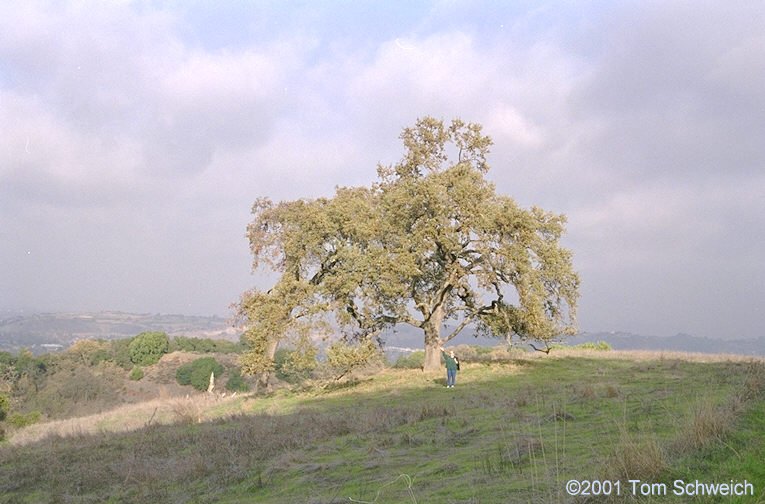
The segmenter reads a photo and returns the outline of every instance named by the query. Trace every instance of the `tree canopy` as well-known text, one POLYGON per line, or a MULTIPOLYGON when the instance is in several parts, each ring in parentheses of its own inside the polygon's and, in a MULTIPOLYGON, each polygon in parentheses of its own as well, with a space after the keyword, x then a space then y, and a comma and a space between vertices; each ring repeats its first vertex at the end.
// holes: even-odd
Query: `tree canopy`
POLYGON ((249 324, 245 335, 252 346, 243 358, 243 369, 252 373, 271 370, 274 353, 281 341, 288 340, 298 348, 309 348, 317 328, 333 328, 359 339, 370 339, 397 323, 406 323, 423 330, 426 356, 424 366, 426 370, 439 367, 439 347, 472 323, 482 334, 548 342, 574 331, 579 279, 572 265, 572 254, 558 243, 564 231, 565 216, 535 208, 523 209, 508 196, 497 194, 494 185, 484 177, 489 169, 486 158, 493 141, 482 133, 481 126, 456 119, 447 124, 427 116, 401 133, 405 154, 397 164, 378 167, 379 180, 369 187, 339 187, 332 198, 305 199, 275 203, 267 198, 256 199, 248 232, 254 268, 266 266, 282 274, 269 292, 254 290, 244 294, 239 311, 249 324), (452 321, 452 330, 442 337, 441 332, 446 321, 452 321))
POLYGON ((169 351, 169 339, 166 333, 162 332, 143 332, 133 338, 129 344, 130 359, 135 364, 143 366, 148 366, 157 363, 163 355, 169 351))

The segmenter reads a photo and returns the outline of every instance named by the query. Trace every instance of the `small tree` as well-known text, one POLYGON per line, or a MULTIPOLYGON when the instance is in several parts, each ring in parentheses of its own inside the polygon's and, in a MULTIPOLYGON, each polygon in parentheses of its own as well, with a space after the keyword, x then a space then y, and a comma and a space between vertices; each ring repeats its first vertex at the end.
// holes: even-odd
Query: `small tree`
POLYGON ((85 339, 76 342, 63 352, 64 355, 69 355, 76 361, 88 366, 93 365, 97 353, 102 352, 109 346, 106 342, 90 340, 85 339))
POLYGON ((130 359, 135 364, 143 366, 148 366, 157 363, 162 356, 169 351, 169 339, 166 333, 162 332, 145 332, 136 336, 129 344, 130 359))

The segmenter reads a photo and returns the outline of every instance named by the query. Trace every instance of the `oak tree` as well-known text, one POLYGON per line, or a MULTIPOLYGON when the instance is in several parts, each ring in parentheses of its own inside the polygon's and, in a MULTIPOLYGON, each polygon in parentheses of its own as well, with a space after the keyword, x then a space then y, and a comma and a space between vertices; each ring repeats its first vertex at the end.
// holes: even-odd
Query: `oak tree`
POLYGON ((332 198, 304 199, 275 203, 265 197, 256 200, 248 232, 254 268, 267 266, 281 274, 269 292, 254 290, 243 295, 238 312, 249 324, 245 336, 251 346, 242 359, 243 368, 251 373, 272 371, 273 356, 280 343, 286 340, 309 355, 318 328, 339 331, 367 341, 395 324, 406 323, 423 330, 425 353, 424 370, 439 368, 440 347, 471 324, 479 334, 547 343, 574 332, 579 279, 573 268, 571 252, 560 245, 566 216, 535 208, 523 209, 509 197, 498 194, 486 175, 489 169, 486 159, 492 142, 479 125, 455 119, 448 123, 426 116, 400 134, 406 152, 398 163, 378 167, 378 181, 369 187, 339 187, 332 198))

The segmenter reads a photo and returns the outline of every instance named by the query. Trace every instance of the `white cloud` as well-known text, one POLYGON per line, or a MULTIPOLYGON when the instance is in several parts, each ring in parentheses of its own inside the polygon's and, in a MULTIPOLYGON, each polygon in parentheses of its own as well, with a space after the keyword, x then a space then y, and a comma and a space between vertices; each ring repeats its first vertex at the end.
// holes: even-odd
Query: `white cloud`
POLYGON ((536 148, 542 145, 544 141, 544 132, 515 108, 504 104, 499 104, 495 109, 489 112, 489 117, 485 120, 484 125, 486 131, 492 132, 492 138, 499 143, 509 142, 513 146, 518 146, 528 148, 536 148))

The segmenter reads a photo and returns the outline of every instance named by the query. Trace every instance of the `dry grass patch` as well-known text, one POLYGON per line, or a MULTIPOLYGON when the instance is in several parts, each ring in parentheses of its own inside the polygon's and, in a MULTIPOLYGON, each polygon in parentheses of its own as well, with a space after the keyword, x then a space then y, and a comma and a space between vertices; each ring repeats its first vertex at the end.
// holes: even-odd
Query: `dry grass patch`
POLYGON ((697 450, 717 442, 722 442, 734 428, 738 417, 750 401, 757 400, 765 395, 765 364, 755 361, 751 361, 746 371, 742 386, 738 393, 722 404, 716 404, 708 398, 700 398, 694 403, 679 430, 683 434, 678 441, 680 449, 697 450))
POLYGON ((716 405, 707 399, 699 399, 692 407, 685 426, 681 430, 682 434, 681 445, 690 449, 700 449, 714 442, 721 441, 732 428, 738 408, 734 400, 720 406, 716 405))
POLYGON ((709 363, 722 362, 744 362, 765 364, 765 357, 721 353, 717 354, 712 354, 689 352, 669 351, 633 350, 612 350, 606 351, 586 349, 560 348, 547 355, 540 353, 530 353, 518 358, 523 359, 546 358, 562 358, 575 357, 596 358, 609 360, 613 359, 635 361, 668 361, 673 360, 689 362, 709 363))
POLYGON ((156 399, 136 404, 127 404, 109 411, 82 417, 40 423, 29 426, 17 431, 9 441, 13 445, 21 446, 37 442, 49 437, 57 437, 61 438, 100 434, 136 431, 146 426, 148 422, 167 425, 178 423, 186 424, 199 422, 207 416, 221 416, 210 414, 211 410, 217 409, 234 398, 220 398, 216 396, 211 397, 206 394, 196 394, 186 398, 181 397, 156 399))
POLYGON ((625 428, 621 428, 620 438, 614 454, 609 459, 606 466, 612 473, 611 478, 624 480, 631 479, 638 479, 646 481, 656 481, 659 477, 668 467, 667 456, 659 442, 651 437, 629 433, 625 428))
POLYGON ((171 402, 170 407, 175 417, 175 423, 183 425, 188 425, 202 422, 203 415, 203 408, 198 399, 194 398, 187 398, 185 399, 178 399, 171 402))
POLYGON ((757 399, 765 398, 765 362, 754 360, 750 362, 743 385, 741 395, 741 400, 746 401, 757 399))
POLYGON ((583 399, 594 399, 597 397, 594 386, 591 384, 586 383, 584 384, 579 384, 575 385, 574 389, 574 393, 583 399))

